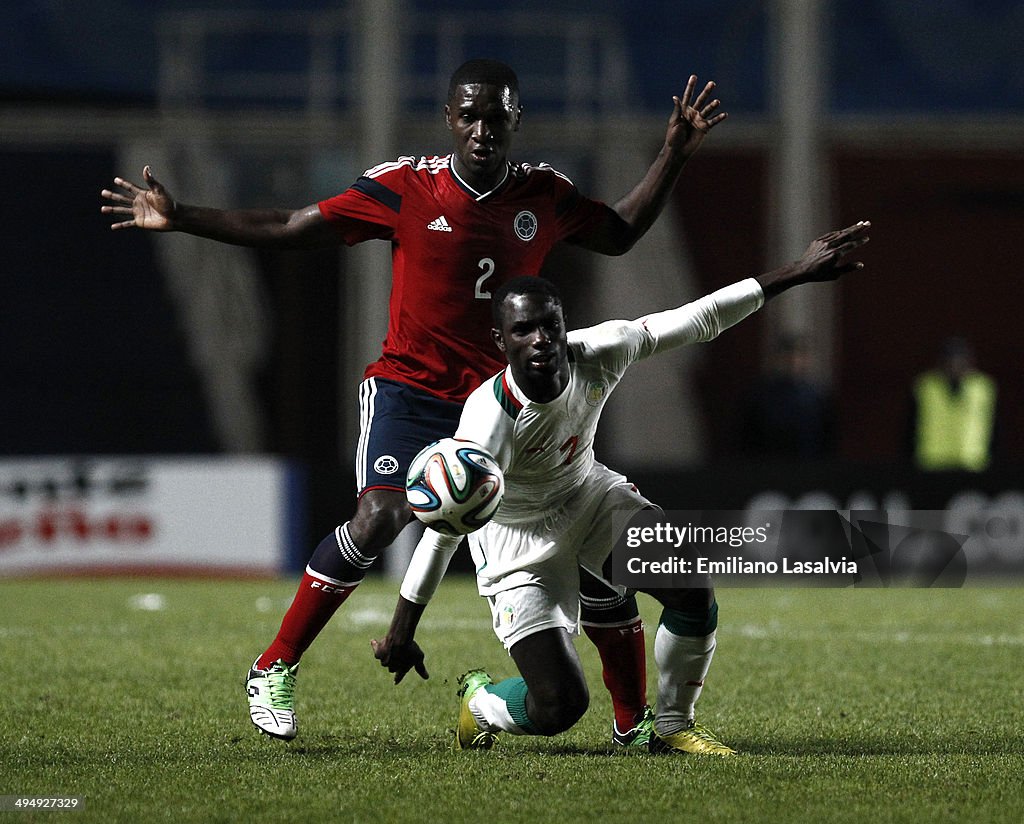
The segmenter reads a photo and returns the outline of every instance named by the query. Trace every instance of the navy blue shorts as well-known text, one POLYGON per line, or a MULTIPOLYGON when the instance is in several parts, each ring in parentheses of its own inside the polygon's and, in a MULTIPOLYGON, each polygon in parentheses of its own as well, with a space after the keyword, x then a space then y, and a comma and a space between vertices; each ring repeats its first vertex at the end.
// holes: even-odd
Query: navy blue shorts
POLYGON ((404 491, 407 469, 412 460, 423 447, 441 438, 454 435, 464 404, 440 399, 415 388, 386 379, 370 378, 361 382, 359 389, 360 432, 355 461, 357 491, 360 496, 367 490, 380 488, 404 491))

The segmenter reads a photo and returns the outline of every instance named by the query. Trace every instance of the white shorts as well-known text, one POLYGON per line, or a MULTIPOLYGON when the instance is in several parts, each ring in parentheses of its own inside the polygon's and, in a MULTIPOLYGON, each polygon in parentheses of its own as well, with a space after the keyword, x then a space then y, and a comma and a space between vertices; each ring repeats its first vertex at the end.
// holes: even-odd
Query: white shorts
POLYGON ((564 592, 550 590, 543 583, 535 583, 504 590, 486 598, 492 613, 492 625, 495 633, 506 649, 510 649, 516 642, 529 635, 544 630, 556 628, 563 628, 571 635, 579 635, 579 613, 578 588, 567 596, 564 592))
MULTIPOLYGON (((495 633, 507 649, 522 638, 539 631, 560 627, 572 634, 579 634, 579 566, 583 567, 600 579, 605 580, 602 569, 629 517, 652 504, 623 476, 596 463, 584 483, 568 502, 553 512, 541 513, 537 520, 525 523, 500 524, 493 521, 468 537, 477 571, 478 590, 490 603, 495 633)), ((628 588, 607 583, 623 595, 628 588)))

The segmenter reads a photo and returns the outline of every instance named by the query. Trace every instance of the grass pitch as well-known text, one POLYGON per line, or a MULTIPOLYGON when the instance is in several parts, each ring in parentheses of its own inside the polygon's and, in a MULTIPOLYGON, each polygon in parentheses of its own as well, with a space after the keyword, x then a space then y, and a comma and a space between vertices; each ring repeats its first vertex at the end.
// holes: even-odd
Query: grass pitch
MULTIPOLYGON (((396 584, 370 579, 345 605, 304 659, 298 682, 299 739, 287 744, 261 737, 249 723, 241 681, 251 661, 274 635, 295 583, 130 579, 0 582, 0 664, 3 716, 0 726, 0 796, 81 796, 84 810, 0 813, 12 821, 53 820, 120 822, 478 822, 834 822, 1019 822, 1024 820, 1024 690, 1024 614, 1021 588, 945 590, 722 590, 718 650, 697 717, 743 754, 731 760, 613 752, 609 740, 611 711, 596 654, 585 638, 578 642, 591 686, 591 709, 574 730, 552 739, 503 737, 492 752, 454 753, 448 748, 456 711, 455 678, 469 667, 484 666, 497 678, 515 674, 513 665, 491 633, 488 612, 469 579, 446 579, 425 617, 420 636, 432 678, 424 682, 412 674, 397 688, 372 657, 368 640, 384 632, 396 594, 396 584)), ((658 609, 644 597, 652 699, 654 678, 651 648, 658 609)))

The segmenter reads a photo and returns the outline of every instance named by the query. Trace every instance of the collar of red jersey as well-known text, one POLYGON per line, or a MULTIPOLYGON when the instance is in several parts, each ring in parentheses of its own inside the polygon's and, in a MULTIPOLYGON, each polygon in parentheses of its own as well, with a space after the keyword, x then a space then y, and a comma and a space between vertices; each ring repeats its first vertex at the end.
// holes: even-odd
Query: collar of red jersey
POLYGON ((453 154, 449 156, 449 169, 458 184, 478 202, 483 200, 499 192, 505 185, 509 179, 511 172, 511 163, 506 160, 505 169, 505 173, 497 185, 487 192, 481 193, 468 184, 458 173, 455 167, 454 158, 453 154))

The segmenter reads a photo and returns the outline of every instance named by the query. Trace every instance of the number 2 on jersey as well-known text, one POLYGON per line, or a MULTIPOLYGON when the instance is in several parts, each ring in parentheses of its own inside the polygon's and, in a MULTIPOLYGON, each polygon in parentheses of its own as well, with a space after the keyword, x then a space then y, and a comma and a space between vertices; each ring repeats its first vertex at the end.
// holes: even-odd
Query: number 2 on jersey
POLYGON ((475 298, 480 299, 491 299, 491 292, 483 288, 484 282, 493 275, 496 267, 493 259, 486 257, 480 260, 477 267, 482 270, 483 274, 476 280, 475 289, 475 298))
POLYGON ((563 465, 567 465, 571 463, 575 455, 578 445, 579 435, 573 435, 568 439, 559 447, 559 451, 567 453, 563 465))

